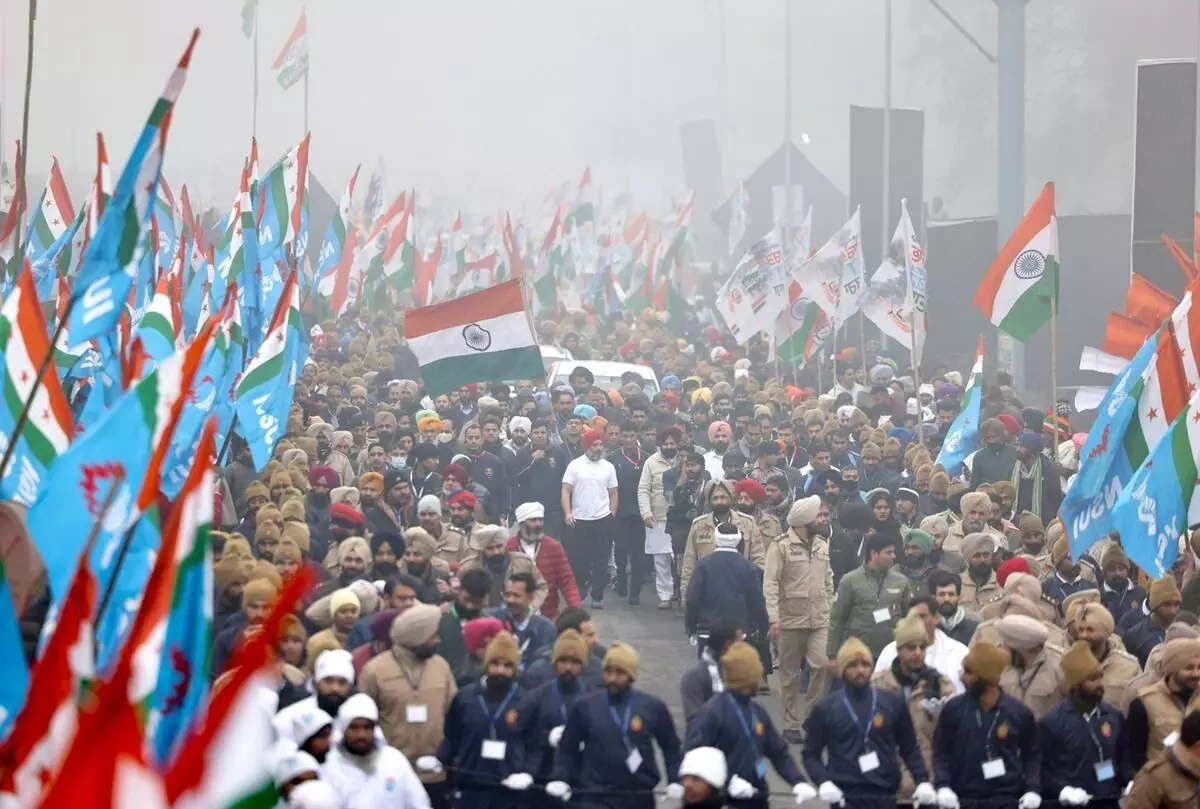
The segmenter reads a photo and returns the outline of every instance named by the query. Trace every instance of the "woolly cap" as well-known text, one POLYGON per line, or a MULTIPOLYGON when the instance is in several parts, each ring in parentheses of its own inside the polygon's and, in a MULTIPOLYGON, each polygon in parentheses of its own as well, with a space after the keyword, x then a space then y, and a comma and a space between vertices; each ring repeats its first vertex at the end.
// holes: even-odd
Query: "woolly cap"
POLYGON ((276 562, 290 562, 299 563, 302 559, 300 547, 292 540, 288 539, 284 539, 279 542, 272 559, 276 562))
POLYGON ((860 640, 856 637, 852 636, 844 643, 838 651, 836 659, 838 671, 844 673, 845 669, 855 662, 861 660, 866 662, 868 666, 873 666, 874 662, 873 656, 869 648, 860 640))
POLYGON ((284 527, 282 534, 281 545, 287 541, 294 543, 302 553, 306 554, 310 552, 311 548, 311 541, 310 530, 307 524, 302 522, 288 522, 284 527))
POLYGON ((1107 575, 1112 568, 1118 565, 1123 565, 1128 569, 1130 565, 1129 560, 1120 545, 1112 544, 1103 555, 1101 564, 1102 570, 1107 575))
POLYGON ((990 643, 980 641, 972 644, 962 662, 963 669, 971 673, 980 679, 991 684, 998 684, 1005 669, 1010 665, 1011 659, 1010 653, 1000 646, 990 643))
POLYGON ((329 678, 342 678, 352 685, 355 681, 355 670, 350 652, 342 649, 328 649, 320 653, 314 662, 313 675, 313 682, 320 682, 329 678))
POLYGON ((348 588, 342 588, 337 590, 331 595, 330 610, 332 615, 336 615, 338 611, 345 607, 352 607, 356 615, 361 611, 361 606, 358 598, 354 591, 348 588))
POLYGON ((279 510, 285 522, 301 522, 305 521, 305 513, 303 501, 295 498, 291 498, 283 502, 280 506, 279 510))
POLYGON ((495 661, 509 661, 516 669, 520 664, 520 652, 517 644, 512 634, 507 631, 502 631, 491 640, 486 648, 484 659, 485 665, 495 661))
POLYGON ((260 603, 273 603, 278 595, 278 589, 269 581, 262 578, 255 578, 245 584, 242 595, 242 605, 243 609, 250 605, 260 603))
POLYGON ((638 676, 639 666, 639 657, 634 647, 619 641, 611 644, 603 660, 603 669, 612 668, 626 673, 631 679, 636 680, 638 676))
POLYGON ((213 576, 218 592, 223 592, 236 584, 245 584, 248 575, 243 571, 241 563, 243 557, 226 554, 214 565, 213 576))
POLYGON ((1173 575, 1169 574, 1152 582, 1149 590, 1148 599, 1149 608, 1152 612, 1165 603, 1180 601, 1180 592, 1173 575))
POLYGON ((1036 514, 1027 511, 1021 514, 1018 524, 1018 530, 1022 536, 1028 533, 1039 533, 1044 535, 1045 531, 1045 527, 1041 520, 1036 514))
POLYGON ((910 615, 898 621, 894 631, 894 638, 897 648, 910 644, 919 643, 927 646, 929 642, 928 636, 924 622, 917 615, 910 615))
POLYGON ((245 537, 240 534, 233 533, 227 541, 223 551, 222 558, 231 557, 246 559, 253 558, 253 554, 249 543, 245 537))
POLYGON ((685 754, 679 767, 679 777, 692 776, 704 781, 716 791, 725 789, 727 777, 727 762, 724 754, 720 749, 713 747, 697 747, 690 750, 685 754))
POLYGON ((1101 674, 1103 670, 1101 665, 1092 652, 1090 645, 1084 641, 1078 641, 1062 655, 1060 663, 1066 682, 1068 690, 1073 690, 1082 682, 1097 674, 1101 674))
POLYGON ((245 501, 248 502, 253 498, 258 497, 269 498, 270 494, 268 489, 265 484, 257 480, 252 482, 246 487, 244 495, 245 501))
POLYGON ((1069 544, 1065 535, 1062 535, 1053 543, 1050 554, 1050 563, 1056 567, 1062 560, 1070 558, 1069 544))
POLYGON ((720 657, 721 671, 725 686, 730 691, 740 693, 755 694, 762 679, 764 670, 759 654, 752 646, 744 641, 737 641, 720 657))
POLYGON ((573 629, 565 629, 558 637, 553 646, 551 661, 555 662, 565 658, 573 659, 582 664, 586 663, 588 659, 588 649, 585 641, 579 632, 573 629))

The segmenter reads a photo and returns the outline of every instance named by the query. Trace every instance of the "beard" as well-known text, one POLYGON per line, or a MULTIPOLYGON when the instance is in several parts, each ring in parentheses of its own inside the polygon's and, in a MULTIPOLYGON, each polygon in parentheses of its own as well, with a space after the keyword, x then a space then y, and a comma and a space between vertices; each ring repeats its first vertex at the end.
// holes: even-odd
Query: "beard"
POLYGON ((986 526, 985 522, 974 520, 964 520, 962 524, 964 536, 973 533, 978 533, 983 532, 986 526))

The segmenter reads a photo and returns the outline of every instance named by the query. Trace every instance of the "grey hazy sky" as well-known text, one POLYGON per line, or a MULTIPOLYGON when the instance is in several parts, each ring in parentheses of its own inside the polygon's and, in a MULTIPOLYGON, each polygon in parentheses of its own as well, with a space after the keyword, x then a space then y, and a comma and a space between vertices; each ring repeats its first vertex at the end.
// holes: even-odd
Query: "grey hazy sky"
MULTIPOLYGON (((422 0, 310 0, 307 4, 311 60, 310 112, 314 169, 336 195, 358 161, 368 170, 382 154, 393 191, 407 185, 492 206, 538 197, 555 181, 574 180, 589 162, 598 181, 617 191, 629 186, 652 206, 683 187, 678 128, 683 121, 724 115, 726 180, 748 172, 782 140, 783 0, 725 0, 725 71, 721 72, 720 0, 422 0)), ((225 205, 232 198, 251 130, 251 47, 241 31, 241 0, 40 0, 31 129, 32 171, 41 174, 53 151, 63 163, 78 201, 93 167, 93 132, 103 130, 117 172, 193 25, 203 33, 168 145, 167 175, 175 187, 186 181, 204 200, 225 205)), ((1048 179, 1058 180, 1060 211, 1127 211, 1131 176, 1133 63, 1138 58, 1195 56, 1198 44, 1195 0, 1031 0, 1028 9, 1028 195, 1048 179)), ((991 214, 995 195, 995 71, 923 0, 895 0, 895 104, 926 109, 926 195, 943 195, 951 216, 991 214)), ((882 102, 883 0, 793 0, 794 137, 810 133, 809 154, 835 182, 846 187, 848 105, 882 102)), ((269 67, 301 11, 299 0, 261 0, 259 140, 264 164, 302 135, 303 90, 280 90, 269 67)), ((26 0, 0 0, 5 153, 18 133, 25 51, 26 0)), ((942 0, 989 47, 995 48, 995 13, 991 0, 942 0)))

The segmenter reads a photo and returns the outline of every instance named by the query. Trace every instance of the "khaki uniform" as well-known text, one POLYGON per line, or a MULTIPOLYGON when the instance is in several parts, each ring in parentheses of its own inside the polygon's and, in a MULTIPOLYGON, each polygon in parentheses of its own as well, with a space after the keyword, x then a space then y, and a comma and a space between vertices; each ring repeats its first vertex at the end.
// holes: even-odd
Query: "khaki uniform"
MULTIPOLYGON (((711 555, 715 550, 716 520, 710 512, 695 518, 690 528, 682 558, 680 574, 680 592, 686 594, 692 573, 698 560, 711 555)), ((733 510, 731 514, 731 520, 738 528, 743 539, 743 555, 761 569, 765 565, 766 549, 753 517, 733 510)))
POLYGON ((994 572, 990 573, 988 581, 981 586, 977 585, 969 573, 964 571, 962 577, 962 587, 959 604, 969 611, 980 613, 984 605, 998 599, 1002 593, 994 572))
POLYGON ((1147 713, 1148 725, 1146 757, 1148 761, 1163 751, 1166 737, 1179 730, 1184 714, 1185 706, 1181 704, 1177 695, 1169 689, 1165 678, 1152 685, 1142 689, 1138 694, 1147 713))
POLYGON ((1190 751, 1178 746, 1168 755, 1149 761, 1135 777, 1131 793, 1123 802, 1124 809, 1194 809, 1200 784, 1200 761, 1190 751))
POLYGON ((894 625, 904 614, 912 591, 907 578, 893 568, 883 575, 863 565, 846 574, 838 585, 831 611, 829 641, 827 652, 828 658, 836 658, 838 649, 850 636, 856 636, 866 644, 875 658, 894 638, 894 625))
MULTIPOLYGON (((411 762, 424 755, 434 755, 444 736, 444 720, 456 691, 455 678, 447 662, 437 655, 421 662, 406 648, 394 647, 371 659, 363 668, 358 678, 358 689, 374 700, 379 709, 379 725, 388 744, 400 750, 411 762)), ((445 773, 418 772, 420 779, 425 783, 445 781, 445 773)))
MULTIPOLYGON (((1059 625, 1060 621, 1060 616, 1057 604, 1039 590, 1037 597, 1033 602, 1038 609, 1037 615, 1033 616, 1052 626, 1061 633, 1063 631, 1059 625)), ((988 602, 981 607, 978 613, 983 622, 988 623, 1005 616, 1008 605, 1006 598, 1007 594, 1001 589, 1001 594, 999 598, 988 602)))
POLYGON ((1033 712, 1035 719, 1040 719, 1069 693, 1060 664, 1062 653, 1061 647, 1053 646, 1047 643, 1032 664, 1024 669, 1013 666, 1008 667, 1001 676, 1000 685, 1002 691, 1022 703, 1033 712))
POLYGON ((1108 640, 1108 649, 1101 663, 1103 670, 1103 681, 1105 688, 1105 702, 1119 710, 1125 705, 1126 692, 1133 680, 1141 674, 1141 668, 1136 657, 1124 651, 1117 636, 1111 636, 1108 640))
POLYGON ((1043 579, 1055 569, 1051 560, 1050 551, 1043 546, 1043 550, 1037 554, 1032 554, 1023 550, 1016 555, 1026 560, 1029 565, 1032 575, 1039 579, 1043 579))
MULTIPOLYGON (((505 577, 511 576, 516 573, 531 573, 534 578, 536 585, 532 606, 533 612, 539 610, 547 595, 548 588, 543 576, 537 567, 534 559, 523 552, 508 550, 509 561, 505 577)), ((459 568, 459 576, 473 569, 486 569, 482 562, 478 552, 472 551, 464 559, 459 568)), ((490 607, 504 606, 502 598, 499 603, 489 604, 490 607)), ((503 583, 499 591, 503 592, 503 583)))
POLYGON ((825 694, 828 674, 826 653, 830 612, 834 591, 828 539, 815 536, 805 539, 790 530, 767 547, 763 588, 769 621, 780 626, 778 669, 785 730, 800 730, 813 703, 825 694), (813 670, 806 695, 800 691, 801 668, 806 659, 813 670))
POLYGON ((755 519, 758 530, 764 546, 769 549, 771 545, 785 533, 785 529, 774 515, 763 513, 755 519))
POLYGON ((443 561, 452 568, 461 564, 470 553, 468 533, 448 523, 443 522, 441 531, 436 540, 436 548, 435 557, 443 561))
MULTIPOLYGON (((961 555, 963 541, 965 537, 962 521, 950 523, 950 529, 943 545, 943 550, 955 552, 961 555)), ((1008 546, 1008 538, 1001 532, 994 529, 989 526, 985 526, 984 530, 980 532, 992 536, 996 548, 1004 548, 1008 546)), ((964 560, 969 564, 970 560, 964 560)))
MULTIPOLYGON (((932 745, 937 719, 922 707, 921 702, 930 697, 923 686, 911 689, 905 697, 927 773, 933 773, 932 745)), ((893 671, 889 668, 873 674, 872 685, 881 690, 902 694, 903 690, 893 671)), ((910 802, 916 784, 906 765, 901 760, 902 776, 900 790, 897 796, 898 802, 910 802)), ((937 697, 944 700, 955 695, 954 685, 944 676, 939 678, 940 692, 937 697)))

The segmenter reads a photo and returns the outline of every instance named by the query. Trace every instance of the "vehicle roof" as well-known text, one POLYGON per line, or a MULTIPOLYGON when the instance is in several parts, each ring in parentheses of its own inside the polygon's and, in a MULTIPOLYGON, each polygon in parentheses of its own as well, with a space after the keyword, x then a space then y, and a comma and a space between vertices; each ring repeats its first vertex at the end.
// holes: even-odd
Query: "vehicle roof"
POLYGON ((612 361, 568 360, 555 361, 550 374, 557 376, 559 374, 569 375, 575 367, 584 367, 593 373, 607 377, 619 377, 626 372, 633 371, 648 379, 655 379, 656 375, 653 369, 645 365, 612 361))

